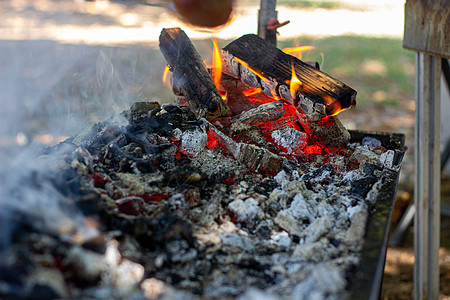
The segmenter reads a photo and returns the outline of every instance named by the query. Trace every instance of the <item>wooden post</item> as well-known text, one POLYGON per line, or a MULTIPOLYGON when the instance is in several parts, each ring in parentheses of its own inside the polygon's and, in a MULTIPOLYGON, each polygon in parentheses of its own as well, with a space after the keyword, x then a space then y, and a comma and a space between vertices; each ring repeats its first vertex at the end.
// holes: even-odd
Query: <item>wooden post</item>
POLYGON ((276 6, 276 0, 261 0, 260 4, 260 8, 258 12, 258 31, 257 35, 276 46, 277 43, 276 30, 269 30, 267 27, 268 21, 273 18, 277 18, 277 11, 275 10, 276 6))
POLYGON ((416 209, 414 220, 414 250, 415 254, 414 275, 414 299, 439 299, 439 249, 440 227, 440 81, 441 67, 440 58, 419 52, 416 55, 415 104, 415 182, 414 201, 416 209))

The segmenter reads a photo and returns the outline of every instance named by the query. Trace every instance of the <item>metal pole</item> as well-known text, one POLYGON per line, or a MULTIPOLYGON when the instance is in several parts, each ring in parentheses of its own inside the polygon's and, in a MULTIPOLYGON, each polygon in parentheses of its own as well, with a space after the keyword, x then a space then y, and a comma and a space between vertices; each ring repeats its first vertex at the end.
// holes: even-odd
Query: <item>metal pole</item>
POLYGON ((440 227, 440 110, 440 79, 441 67, 440 58, 421 53, 416 53, 416 67, 415 92, 416 96, 415 121, 415 180, 414 201, 416 209, 414 220, 414 251, 415 255, 414 276, 414 299, 438 299, 439 293, 439 249, 440 227))
POLYGON ((270 42, 276 46, 277 43, 276 30, 270 30, 266 27, 270 19, 278 17, 278 12, 275 10, 276 6, 276 0, 261 0, 260 4, 260 8, 258 12, 258 31, 257 35, 266 40, 270 42))

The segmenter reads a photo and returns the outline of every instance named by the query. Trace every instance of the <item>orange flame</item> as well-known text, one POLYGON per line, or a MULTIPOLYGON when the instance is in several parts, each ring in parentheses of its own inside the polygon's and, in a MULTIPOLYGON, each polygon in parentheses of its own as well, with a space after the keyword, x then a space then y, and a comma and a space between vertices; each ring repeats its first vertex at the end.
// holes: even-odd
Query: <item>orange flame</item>
POLYGON ((292 77, 290 81, 290 92, 293 100, 295 100, 297 92, 301 89, 302 85, 301 81, 300 81, 296 75, 293 61, 291 62, 292 68, 292 77))
POLYGON ((249 89, 241 92, 247 97, 260 93, 261 93, 262 89, 260 88, 253 88, 249 89))
POLYGON ((217 44, 217 40, 213 37, 212 39, 213 43, 213 48, 212 69, 212 76, 215 86, 219 89, 220 82, 222 74, 222 66, 219 48, 217 44))
POLYGON ((302 55, 304 51, 307 51, 315 49, 315 47, 313 46, 301 46, 299 47, 288 47, 283 49, 282 51, 288 54, 294 55, 295 56, 300 59, 302 59, 302 55), (295 53, 297 54, 292 54, 295 53))
POLYGON ((325 110, 326 108, 326 114, 329 116, 334 116, 341 112, 345 110, 346 109, 343 109, 340 102, 336 99, 330 96, 324 96, 324 99, 327 103, 325 110))
POLYGON ((255 70, 250 67, 247 63, 240 59, 236 57, 234 57, 238 63, 239 63, 244 66, 252 72, 259 77, 264 80, 267 80, 263 75, 262 73, 255 70))
MULTIPOLYGON (((242 60, 236 57, 234 57, 238 63, 239 63, 245 67, 249 70, 267 83, 269 83, 269 79, 264 76, 263 73, 259 72, 255 70, 242 60)), ((276 93, 274 90, 271 90, 272 98, 274 98, 276 100, 281 100, 281 99, 276 93)))
POLYGON ((167 64, 163 73, 162 79, 163 83, 166 87, 172 88, 170 82, 170 76, 169 74, 170 66, 168 65, 167 64))

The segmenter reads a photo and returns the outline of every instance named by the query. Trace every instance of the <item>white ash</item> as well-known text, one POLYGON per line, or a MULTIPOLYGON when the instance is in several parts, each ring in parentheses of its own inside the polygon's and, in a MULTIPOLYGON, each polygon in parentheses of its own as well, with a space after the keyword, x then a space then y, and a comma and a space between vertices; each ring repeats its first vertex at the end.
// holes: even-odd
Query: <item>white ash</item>
POLYGON ((202 172, 209 177, 214 177, 235 174, 237 177, 240 174, 245 172, 245 166, 237 162, 235 159, 220 152, 209 149, 205 149, 192 159, 191 165, 197 167, 202 172))
POLYGON ((239 248, 239 252, 241 250, 249 252, 254 251, 254 246, 251 240, 247 237, 238 233, 226 233, 221 236, 222 241, 222 245, 225 246, 239 248))
POLYGON ((228 209, 235 215, 238 222, 249 222, 253 220, 260 212, 259 204, 256 200, 252 198, 249 198, 244 201, 240 199, 232 201, 228 206, 228 209))
POLYGON ((279 212, 274 220, 275 223, 283 229, 287 231, 289 234, 297 236, 301 235, 303 228, 297 219, 290 214, 288 210, 284 210, 280 212, 279 212))
POLYGON ((333 224, 331 218, 327 215, 315 219, 307 228, 306 228, 302 234, 302 236, 303 234, 305 239, 305 243, 309 243, 317 241, 321 237, 328 233, 331 229, 333 224))
POLYGON ((354 159, 360 163, 367 162, 375 164, 377 164, 379 159, 379 155, 378 155, 369 149, 369 147, 365 146, 357 146, 350 159, 354 159))
POLYGON ((379 146, 381 146, 381 141, 373 137, 367 136, 362 139, 361 144, 364 146, 368 146, 373 148, 379 146))
POLYGON ((280 231, 282 232, 276 232, 272 233, 271 238, 271 239, 274 243, 277 246, 281 249, 285 251, 289 249, 292 243, 292 239, 289 234, 285 231, 280 231))
POLYGON ((346 182, 350 182, 355 181, 364 177, 364 175, 360 169, 356 169, 348 172, 343 176, 342 180, 346 182))
MULTIPOLYGON (((379 164, 381 164, 383 166, 388 169, 392 169, 396 166, 394 164, 394 160, 395 152, 392 150, 388 150, 380 155, 379 160, 379 164)), ((393 170, 397 171, 396 169, 393 170)))
MULTIPOLYGON (((281 170, 275 177, 274 175, 274 180, 279 184, 280 184, 284 181, 288 181, 289 179, 289 175, 283 170, 281 170)), ((298 175, 298 172, 297 173, 298 175)))
POLYGON ((278 298, 275 294, 271 294, 259 289, 255 288, 250 288, 243 294, 238 297, 237 300, 277 300, 278 298))
POLYGON ((308 136, 304 133, 289 127, 285 127, 278 130, 274 130, 271 135, 276 145, 280 146, 286 149, 287 153, 291 153, 296 149, 300 150, 307 146, 307 142, 308 136))
POLYGON ((181 137, 181 144, 180 151, 186 155, 195 156, 199 154, 205 147, 207 143, 207 135, 205 131, 200 128, 189 130, 184 131, 181 137))
POLYGON ((182 218, 185 216, 188 210, 188 206, 186 202, 185 197, 183 194, 179 193, 172 195, 168 200, 167 206, 170 213, 177 217, 182 218))

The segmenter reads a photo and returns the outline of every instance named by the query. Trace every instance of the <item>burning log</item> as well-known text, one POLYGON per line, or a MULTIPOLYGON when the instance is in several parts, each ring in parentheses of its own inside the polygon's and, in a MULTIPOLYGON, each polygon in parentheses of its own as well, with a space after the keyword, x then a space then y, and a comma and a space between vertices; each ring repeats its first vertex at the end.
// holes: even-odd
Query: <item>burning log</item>
POLYGON ((283 52, 271 44, 255 35, 245 35, 226 46, 221 53, 223 72, 236 78, 240 78, 245 83, 256 88, 261 88, 263 93, 286 101, 299 107, 306 115, 309 121, 317 122, 325 116, 335 115, 338 111, 352 107, 356 104, 356 91, 343 83, 297 58, 283 52), (293 90, 289 85, 293 83, 293 74, 298 78, 297 89, 293 90))
POLYGON ((345 145, 350 139, 350 134, 335 115, 340 111, 355 105, 356 91, 341 82, 322 72, 313 64, 304 62, 283 52, 269 43, 254 35, 246 35, 227 45, 221 53, 223 72, 242 81, 247 85, 258 89, 263 93, 276 99, 282 99, 298 108, 300 120, 304 129, 311 134, 318 143, 333 148, 339 148, 345 145), (296 88, 293 83, 297 79, 296 88))
POLYGON ((226 114, 229 110, 222 98, 206 68, 200 56, 185 33, 180 28, 171 28, 169 29, 163 29, 160 36, 160 49, 169 65, 170 69, 173 73, 173 78, 181 88, 190 108, 198 119, 205 117, 209 120, 212 120, 226 114))

